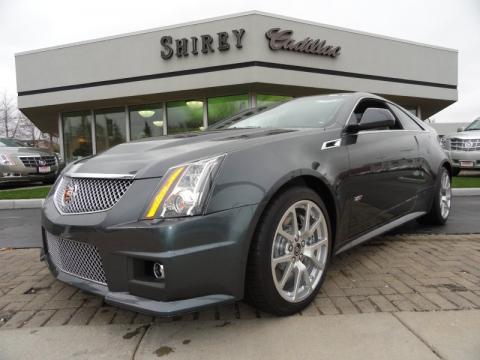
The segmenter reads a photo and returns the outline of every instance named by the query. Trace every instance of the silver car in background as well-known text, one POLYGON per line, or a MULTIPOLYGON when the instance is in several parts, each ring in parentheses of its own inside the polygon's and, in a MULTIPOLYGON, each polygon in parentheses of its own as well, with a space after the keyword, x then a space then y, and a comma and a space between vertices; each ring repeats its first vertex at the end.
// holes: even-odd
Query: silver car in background
POLYGON ((480 118, 475 120, 464 129, 458 129, 459 132, 446 136, 442 139, 443 147, 449 151, 453 167, 452 172, 455 177, 462 170, 480 170, 480 118))
POLYGON ((0 184, 10 182, 40 182, 50 184, 54 182, 62 166, 58 155, 47 149, 27 147, 19 141, 11 138, 0 138, 0 184))

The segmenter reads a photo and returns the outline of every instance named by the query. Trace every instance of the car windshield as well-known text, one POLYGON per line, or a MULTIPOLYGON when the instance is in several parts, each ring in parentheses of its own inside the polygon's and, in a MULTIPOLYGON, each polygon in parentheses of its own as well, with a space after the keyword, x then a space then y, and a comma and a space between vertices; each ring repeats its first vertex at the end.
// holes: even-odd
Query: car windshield
POLYGON ((344 97, 337 95, 332 96, 324 96, 301 98, 282 103, 269 107, 262 107, 245 111, 223 121, 210 128, 211 129, 227 129, 250 128, 322 128, 333 122, 336 114, 344 101, 344 97))
POLYGON ((26 147, 23 144, 15 139, 5 138, 0 138, 0 147, 26 147))
POLYGON ((465 131, 480 130, 480 119, 478 119, 473 122, 465 128, 465 131))

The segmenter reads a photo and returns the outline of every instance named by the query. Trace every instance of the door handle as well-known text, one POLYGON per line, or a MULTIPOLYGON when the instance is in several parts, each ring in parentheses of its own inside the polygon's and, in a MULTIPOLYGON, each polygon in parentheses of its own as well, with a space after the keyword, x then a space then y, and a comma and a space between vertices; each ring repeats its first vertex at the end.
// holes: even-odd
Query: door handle
POLYGON ((419 139, 418 141, 417 135, 414 135, 414 138, 416 142, 417 146, 418 149, 420 146, 419 139))

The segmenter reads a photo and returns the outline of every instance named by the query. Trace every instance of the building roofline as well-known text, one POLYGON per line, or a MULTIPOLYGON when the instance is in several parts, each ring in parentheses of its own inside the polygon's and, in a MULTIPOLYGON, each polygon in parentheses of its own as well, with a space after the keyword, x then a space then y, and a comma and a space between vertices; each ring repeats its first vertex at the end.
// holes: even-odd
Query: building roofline
POLYGON ((367 36, 394 41, 419 46, 458 53, 458 50, 450 48, 438 46, 387 36, 330 25, 312 21, 295 18, 256 10, 249 11, 225 15, 171 25, 132 32, 98 38, 76 42, 37 49, 20 52, 15 53, 15 57, 20 56, 48 51, 71 47, 85 45, 93 43, 106 41, 145 34, 153 32, 178 28, 221 20, 246 16, 253 15, 257 15, 307 24, 311 25, 320 26, 325 28, 347 32, 367 36))

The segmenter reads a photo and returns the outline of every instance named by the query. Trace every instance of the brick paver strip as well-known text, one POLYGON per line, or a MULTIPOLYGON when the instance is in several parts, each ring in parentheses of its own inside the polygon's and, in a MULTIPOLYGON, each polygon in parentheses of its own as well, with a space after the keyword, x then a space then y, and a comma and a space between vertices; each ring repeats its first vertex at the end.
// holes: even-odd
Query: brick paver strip
POLYGON ((376 312, 376 309, 368 297, 364 296, 351 296, 350 299, 362 313, 369 313, 376 312))
POLYGON ((423 295, 425 298, 429 300, 433 303, 437 305, 440 309, 445 310, 453 310, 458 308, 458 306, 447 300, 443 297, 437 293, 427 293, 423 295))
POLYGON ((30 318, 34 316, 35 312, 33 311, 20 311, 13 315, 6 324, 2 326, 2 329, 9 329, 22 327, 30 318))
POLYGON ((389 301, 388 300, 385 296, 381 295, 371 295, 373 296, 369 296, 369 300, 378 308, 380 312, 394 312, 398 310, 398 308, 389 301))
POLYGON ((464 298, 464 297, 460 296, 461 292, 446 291, 441 293, 442 294, 440 295, 449 301, 455 304, 459 307, 463 309, 466 309, 475 308, 475 305, 471 302, 464 298))
MULTIPOLYGON (((313 303, 298 316, 314 316, 356 313, 413 311, 444 311, 464 309, 480 309, 480 235, 400 235, 380 237, 362 246, 350 250, 333 259, 326 281, 313 303)), ((197 313, 171 319, 156 318, 105 305, 101 297, 85 293, 55 280, 49 273, 45 263, 39 262, 39 251, 35 249, 0 251, 0 330, 19 327, 50 326, 69 324, 73 325, 120 324, 147 324, 152 322, 220 320, 245 319, 271 316, 254 309, 244 302, 211 308, 197 313)))
POLYGON ((472 292, 468 291, 464 291, 466 292, 459 292, 458 294, 474 304, 475 306, 480 307, 480 294, 477 295, 472 292))
POLYGON ((116 314, 116 310, 114 307, 107 306, 99 308, 92 318, 89 323, 91 325, 107 325, 111 323, 116 314))
POLYGON ((407 299, 404 295, 398 294, 393 294, 391 295, 385 295, 385 298, 388 300, 401 311, 420 311, 421 309, 412 302, 407 299))
POLYGON ((335 297, 331 299, 338 310, 339 309, 342 314, 355 314, 359 312, 355 305, 350 301, 348 297, 335 297))
POLYGON ((421 311, 434 311, 439 310, 438 306, 434 304, 430 301, 428 300, 420 294, 404 294, 405 297, 416 306, 421 311))
POLYGON ((28 302, 19 302, 11 301, 1 310, 4 311, 10 311, 17 312, 21 310, 26 306, 28 302))
POLYGON ((31 319, 27 321, 25 325, 22 327, 38 327, 42 326, 54 315, 55 311, 53 310, 42 310, 37 312, 36 312, 31 319))
POLYGON ((335 306, 330 298, 318 298, 318 296, 315 300, 315 304, 323 315, 333 315, 338 314, 340 313, 338 309, 335 306))
POLYGON ((122 309, 118 309, 116 312, 114 317, 112 321, 113 324, 132 324, 134 317, 135 319, 136 313, 134 312, 122 309))
POLYGON ((61 309, 56 311, 46 324, 46 326, 59 326, 67 324, 68 322, 76 311, 76 309, 72 308, 68 309, 61 309))
POLYGON ((69 322, 67 323, 70 325, 87 325, 90 320, 96 312, 98 310, 97 308, 89 307, 81 307, 73 314, 69 322))
POLYGON ((301 315, 306 316, 316 316, 320 314, 319 311, 315 305, 315 303, 311 303, 308 307, 303 310, 302 309, 301 315))
POLYGON ((147 324, 153 322, 153 317, 151 316, 146 315, 142 314, 137 314, 133 321, 134 324, 147 324))

